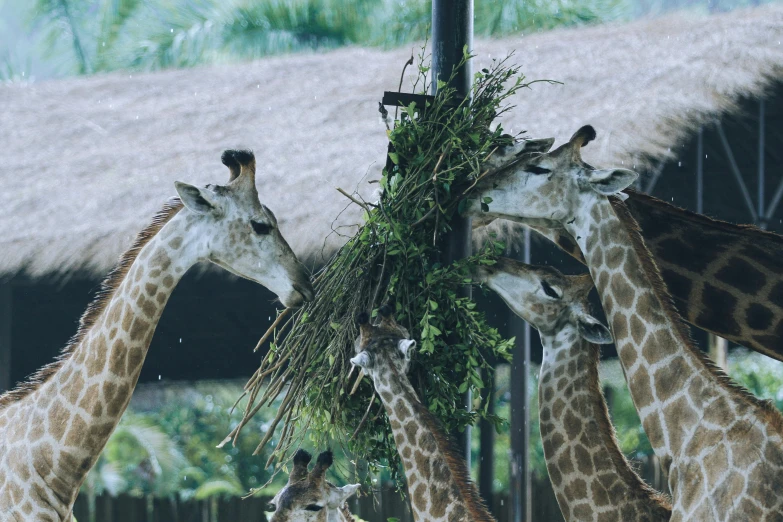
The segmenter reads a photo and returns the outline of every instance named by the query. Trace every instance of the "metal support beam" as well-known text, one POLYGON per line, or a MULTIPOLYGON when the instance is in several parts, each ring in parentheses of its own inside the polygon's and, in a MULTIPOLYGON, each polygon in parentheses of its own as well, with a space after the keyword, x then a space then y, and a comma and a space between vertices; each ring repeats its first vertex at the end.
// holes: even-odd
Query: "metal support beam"
POLYGON ((772 217, 777 209, 780 202, 783 197, 783 180, 782 178, 769 205, 767 208, 766 220, 769 221, 772 217))
POLYGON ((11 334, 12 308, 11 303, 12 291, 9 283, 0 283, 0 393, 1 393, 11 388, 11 334))
MULTIPOLYGON (((510 473, 511 522, 529 522, 532 516, 529 453, 530 437, 528 380, 530 368, 531 330, 529 325, 517 319, 516 324, 522 323, 521 342, 519 335, 512 356, 512 361, 510 373, 510 393, 511 397, 510 412, 510 449, 511 453, 510 464, 511 468, 510 473)), ((523 261, 530 264, 530 230, 525 227, 523 261)), ((515 315, 509 310, 510 319, 516 319, 515 315)))
POLYGON ((651 195, 659 179, 662 174, 667 161, 666 158, 660 160, 651 175, 650 180, 644 192, 651 195))
MULTIPOLYGON (((492 423, 482 418, 480 425, 479 478, 478 476, 479 494, 492 509, 494 477, 495 472, 494 459, 495 428, 492 423)), ((486 386, 487 404, 487 414, 495 414, 495 379, 493 373, 484 374, 484 381, 486 386)))
POLYGON ((704 152, 703 147, 703 129, 700 125, 697 135, 697 157, 696 178, 697 182, 696 195, 697 200, 696 205, 696 212, 703 215, 703 198, 704 194, 703 171, 704 152))
MULTIPOLYGON (((438 87, 438 80, 448 82, 451 78, 450 85, 456 89, 456 94, 465 97, 469 96, 471 90, 472 76, 471 60, 467 60, 457 71, 453 79, 452 74, 462 61, 465 47, 470 53, 473 43, 473 0, 432 0, 432 63, 433 79, 431 94, 436 96, 438 87)), ((472 230, 470 219, 456 216, 451 221, 452 230, 443 240, 441 250, 444 255, 443 263, 450 263, 471 255, 471 242, 472 230)), ((471 469, 471 429, 469 425, 462 434, 456 434, 466 458, 468 469, 471 469)), ((460 296, 471 297, 471 285, 464 285, 460 290, 460 296)), ((465 396, 465 406, 469 411, 472 407, 472 398, 469 391, 465 396)))
POLYGON ((752 218, 752 222, 755 223, 758 221, 758 216, 750 195, 746 185, 737 164, 734 156, 724 132, 722 126, 718 120, 716 127, 733 174, 739 186, 749 212, 752 218))
POLYGON ((767 219, 765 213, 765 124, 765 107, 764 98, 759 98, 759 132, 758 155, 758 217, 758 226, 764 230, 767 226, 767 219))

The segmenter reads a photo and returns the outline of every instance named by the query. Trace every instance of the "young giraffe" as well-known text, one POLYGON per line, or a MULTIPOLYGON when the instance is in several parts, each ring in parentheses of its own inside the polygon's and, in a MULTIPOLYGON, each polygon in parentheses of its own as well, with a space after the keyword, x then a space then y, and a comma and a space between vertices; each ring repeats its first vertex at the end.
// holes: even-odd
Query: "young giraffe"
POLYGON ((539 381, 539 408, 541 437, 548 471, 563 517, 569 521, 669 521, 672 508, 667 500, 647 485, 634 471, 619 448, 599 380, 598 371, 600 351, 597 345, 612 343, 610 331, 589 313, 588 295, 594 285, 589 275, 565 276, 551 267, 536 267, 502 257, 495 266, 482 266, 478 273, 478 279, 500 295, 513 311, 539 331, 544 351, 539 381))
POLYGON ((504 176, 494 180, 494 186, 479 190, 479 197, 491 197, 490 216, 518 220, 537 227, 563 229, 576 241, 585 257, 613 333, 629 388, 644 428, 667 476, 674 503, 672 520, 783 520, 783 495, 779 494, 783 472, 783 417, 771 403, 758 400, 713 366, 698 348, 693 346, 639 231, 625 205, 615 196, 637 178, 634 172, 623 169, 598 170, 581 161, 580 149, 596 136, 590 126, 581 128, 570 141, 551 153, 531 155, 504 176))
MULTIPOLYGON (((685 210, 645 194, 626 189, 626 205, 641 228, 641 234, 659 269, 678 311, 686 321, 697 327, 783 362, 783 237, 752 226, 727 223, 685 210)), ((530 152, 546 152, 553 142, 549 139, 524 141, 496 153, 488 163, 497 168, 505 161, 530 152)), ((584 264, 584 259, 578 246, 565 230, 533 228, 584 264)), ((487 219, 476 220, 477 225, 486 224, 487 219)))
POLYGON ((389 307, 385 306, 380 309, 381 320, 378 326, 371 325, 367 313, 359 315, 360 335, 355 346, 357 355, 350 361, 371 377, 389 418, 398 451, 404 467, 414 520, 418 522, 489 522, 494 521, 470 479, 469 471, 463 457, 444 432, 435 416, 420 402, 406 375, 415 341, 408 339, 408 331, 396 324, 389 307))
POLYGON ((41 369, 30 381, 0 397, 0 510, 5 520, 70 521, 72 506, 81 485, 119 421, 130 400, 154 332, 171 292, 185 272, 198 261, 209 260, 233 273, 259 283, 276 293, 286 306, 296 306, 314 295, 306 272, 278 230, 275 217, 269 209, 260 204, 255 185, 255 159, 249 151, 226 151, 221 159, 229 168, 232 176, 228 185, 201 188, 178 182, 174 185, 181 199, 171 199, 142 232, 103 283, 101 291, 81 319, 79 329, 57 361, 41 369))
POLYGON ((292 469, 286 486, 277 493, 271 502, 270 509, 273 513, 269 522, 355 522, 345 501, 360 488, 360 483, 338 487, 325 480, 325 473, 332 464, 334 458, 330 450, 320 454, 312 471, 308 472, 308 465, 313 457, 307 452, 300 449, 294 456, 292 469))

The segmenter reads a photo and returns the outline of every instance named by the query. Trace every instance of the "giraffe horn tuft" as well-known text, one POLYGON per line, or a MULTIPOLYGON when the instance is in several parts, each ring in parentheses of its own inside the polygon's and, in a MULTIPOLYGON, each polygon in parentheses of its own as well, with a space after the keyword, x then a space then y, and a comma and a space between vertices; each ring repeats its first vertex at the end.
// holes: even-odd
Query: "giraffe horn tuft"
POLYGON ((230 172, 230 176, 229 183, 235 180, 240 175, 241 167, 234 155, 235 151, 231 150, 225 150, 221 156, 221 160, 223 164, 229 168, 230 172))
POLYGON ((231 149, 223 152, 221 159, 225 165, 229 167, 231 174, 229 183, 240 177, 247 177, 255 185, 255 174, 256 166, 254 153, 249 150, 235 150, 231 149))
POLYGON ((356 317, 356 324, 360 326, 364 325, 369 324, 369 320, 370 316, 367 312, 360 312, 356 317))
POLYGON ((596 138, 597 134, 594 128, 590 125, 586 125, 577 130, 576 132, 569 141, 570 143, 579 147, 583 147, 596 138))

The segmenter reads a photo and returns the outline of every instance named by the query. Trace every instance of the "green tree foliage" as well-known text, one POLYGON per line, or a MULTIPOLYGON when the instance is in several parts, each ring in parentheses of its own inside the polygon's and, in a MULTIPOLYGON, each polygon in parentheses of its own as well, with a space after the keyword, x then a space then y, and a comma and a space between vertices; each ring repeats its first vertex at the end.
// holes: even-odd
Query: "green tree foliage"
MULTIPOLYGON (((80 74, 121 69, 155 69, 258 58, 265 55, 355 45, 391 47, 422 40, 427 36, 431 15, 431 0, 55 0, 36 0, 32 15, 33 26, 49 31, 48 52, 62 54, 64 46, 69 49, 74 72, 80 74)), ((501 36, 531 30, 618 19, 627 13, 627 0, 491 0, 476 3, 476 34, 483 36, 501 36)))

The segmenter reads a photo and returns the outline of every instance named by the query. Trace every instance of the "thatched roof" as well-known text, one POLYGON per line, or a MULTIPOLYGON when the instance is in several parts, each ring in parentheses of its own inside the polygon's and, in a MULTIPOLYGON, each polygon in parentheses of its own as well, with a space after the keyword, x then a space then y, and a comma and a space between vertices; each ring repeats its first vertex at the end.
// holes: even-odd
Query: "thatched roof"
MULTIPOLYGON (((262 200, 277 213, 283 232, 298 254, 312 257, 321 247, 333 221, 347 203, 334 186, 370 195, 374 186, 360 180, 377 178, 384 160, 386 139, 376 108, 383 91, 395 89, 409 50, 385 51, 351 48, 326 53, 275 57, 245 64, 139 74, 119 73, 25 85, 0 85, 0 275, 24 271, 33 276, 79 270, 104 274, 144 224, 173 192, 173 180, 201 183, 226 181, 228 174, 219 161, 221 150, 240 146, 254 149, 259 163, 259 188, 262 200)), ((700 123, 734 108, 739 96, 760 95, 774 80, 783 78, 783 6, 777 5, 707 17, 672 16, 628 24, 555 31, 501 40, 476 41, 476 68, 513 50, 529 79, 555 79, 565 85, 538 85, 516 97, 518 107, 506 118, 505 127, 516 132, 526 128, 533 137, 555 136, 561 142, 582 124, 591 123, 598 131, 598 140, 584 151, 586 160, 598 165, 635 164, 638 169, 659 158, 700 123)), ((337 223, 356 223, 360 215, 354 206, 337 223)), ((332 247, 342 241, 333 236, 332 247)))

